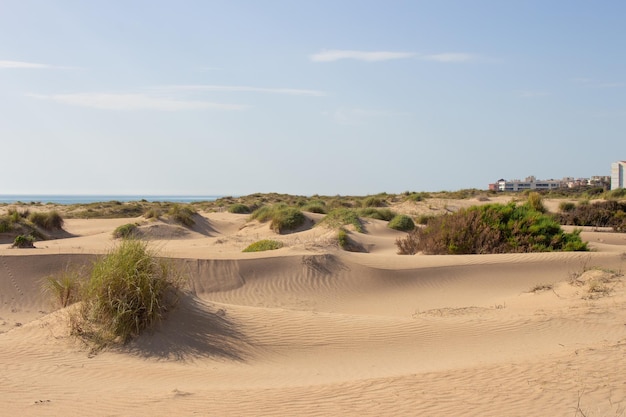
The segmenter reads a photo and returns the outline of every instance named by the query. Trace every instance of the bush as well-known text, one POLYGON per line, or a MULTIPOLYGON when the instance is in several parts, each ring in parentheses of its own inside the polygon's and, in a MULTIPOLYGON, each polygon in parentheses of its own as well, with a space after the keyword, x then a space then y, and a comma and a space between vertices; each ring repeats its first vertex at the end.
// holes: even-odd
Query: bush
POLYGON ((125 343, 162 319, 167 310, 175 304, 177 291, 182 283, 182 276, 164 260, 158 259, 145 242, 134 240, 124 240, 119 246, 100 259, 93 265, 93 269, 81 295, 82 305, 79 318, 73 322, 73 332, 102 347, 110 343, 125 343))
POLYGON ((128 223, 130 224, 126 224, 119 226, 114 230, 113 235, 114 238, 130 238, 136 235, 136 234, 138 230, 138 226, 137 225, 133 223, 128 223))
POLYGON ((359 232, 363 233, 364 229, 362 224, 358 216, 355 211, 347 208, 338 208, 330 211, 322 220, 319 224, 324 224, 332 228, 338 229, 344 226, 348 225, 352 225, 359 232))
POLYGON ((362 207, 366 208, 369 207, 383 207, 386 205, 384 201, 384 200, 381 199, 377 197, 366 197, 362 202, 362 207))
POLYGON ((160 209, 153 207, 152 207, 144 213, 144 217, 148 219, 159 219, 161 215, 162 214, 160 209))
POLYGON ((405 238, 396 241, 400 254, 413 254, 421 251, 428 254, 473 254, 552 251, 554 250, 577 251, 587 250, 587 246, 580 238, 580 231, 566 234, 552 217, 535 210, 528 204, 518 206, 513 203, 505 204, 490 204, 462 209, 455 213, 431 219, 425 227, 416 229, 405 238))
POLYGON ((10 232, 12 229, 12 222, 7 215, 6 216, 0 217, 0 233, 10 232))
POLYGON ((241 214, 248 214, 251 212, 250 208, 246 205, 239 203, 238 203, 231 205, 228 209, 229 214, 230 213, 241 214))
POLYGON ((195 224, 195 220, 193 218, 194 214, 196 214, 194 210, 187 206, 183 206, 178 204, 171 207, 168 213, 169 215, 174 221, 187 227, 191 227, 195 224))
POLYGON ((338 243, 340 247, 341 248, 345 250, 348 246, 349 244, 349 240, 347 232, 345 229, 341 228, 338 232, 337 239, 338 237, 338 243))
POLYGON ((283 243, 278 241, 265 239, 267 240, 262 240, 255 242, 251 244, 242 251, 245 252, 258 252, 263 251, 274 250, 279 249, 283 247, 283 243))
POLYGON ((312 204, 307 204, 302 207, 302 210, 308 212, 322 214, 326 214, 327 212, 325 205, 317 203, 310 203, 312 204))
POLYGON ((555 218, 562 224, 580 226, 607 227, 612 227, 614 231, 619 232, 626 231, 626 202, 612 200, 593 203, 580 204, 573 209, 568 211, 559 213, 555 218))
POLYGON ((34 243, 35 239, 33 236, 29 235, 19 235, 17 236, 16 236, 12 245, 12 248, 35 248, 34 243))
POLYGON ((570 212, 574 210, 575 210, 576 206, 574 203, 570 202, 564 202, 566 201, 559 203, 559 211, 562 212, 570 212))
POLYGON ((60 214, 55 210, 48 212, 33 212, 28 216, 28 220, 34 224, 46 230, 59 230, 63 228, 64 221, 60 214))
POLYGON ((409 216, 405 215, 397 215, 389 222, 388 227, 392 229, 406 232, 411 231, 415 228, 415 224, 413 220, 409 216))
POLYGON ((389 209, 371 208, 365 208, 358 210, 358 215, 361 217, 366 217, 380 220, 389 221, 395 217, 396 213, 389 209))
POLYGON ((283 204, 278 204, 271 206, 264 206, 253 212, 250 218, 252 220, 257 220, 263 223, 264 222, 271 221, 270 228, 278 233, 284 233, 288 231, 293 230, 301 226, 305 223, 306 219, 304 215, 299 209, 287 206, 283 204))

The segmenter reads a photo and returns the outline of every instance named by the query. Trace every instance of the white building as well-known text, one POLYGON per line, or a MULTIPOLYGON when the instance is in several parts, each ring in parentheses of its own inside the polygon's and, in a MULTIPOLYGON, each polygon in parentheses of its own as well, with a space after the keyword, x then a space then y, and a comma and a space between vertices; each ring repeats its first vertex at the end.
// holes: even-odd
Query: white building
POLYGON ((619 188, 625 188, 624 180, 625 180, 626 161, 619 161, 611 164, 611 191, 619 188))
POLYGON ((497 182, 497 191, 501 191, 514 192, 528 190, 551 190, 559 188, 563 186, 564 182, 560 180, 538 180, 533 176, 529 176, 524 181, 516 180, 507 181, 502 179, 497 182))

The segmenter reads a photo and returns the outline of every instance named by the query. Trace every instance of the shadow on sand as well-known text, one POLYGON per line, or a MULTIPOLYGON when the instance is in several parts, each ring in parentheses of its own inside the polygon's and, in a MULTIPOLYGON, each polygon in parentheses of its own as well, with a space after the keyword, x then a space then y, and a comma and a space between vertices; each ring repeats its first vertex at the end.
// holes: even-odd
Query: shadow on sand
POLYGON ((160 325, 151 333, 146 333, 122 349, 143 357, 153 357, 161 359, 186 360, 192 360, 196 358, 219 358, 240 361, 244 361, 252 355, 252 347, 247 338, 232 319, 227 316, 226 312, 222 309, 217 310, 188 293, 184 293, 175 309, 169 313, 160 325))

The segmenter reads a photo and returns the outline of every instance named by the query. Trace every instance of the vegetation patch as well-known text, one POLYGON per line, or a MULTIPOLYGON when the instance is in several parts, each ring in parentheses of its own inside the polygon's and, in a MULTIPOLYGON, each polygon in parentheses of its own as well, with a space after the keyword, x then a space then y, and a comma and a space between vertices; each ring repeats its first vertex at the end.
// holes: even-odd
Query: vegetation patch
POLYGON ((263 223, 264 222, 271 221, 270 225, 271 229, 280 234, 288 232, 296 229, 304 224, 307 219, 299 209, 282 204, 277 204, 270 206, 264 206, 253 212, 250 218, 252 220, 257 220, 263 223))
POLYGON ((43 284, 44 291, 52 296, 53 299, 58 303, 59 307, 64 308, 80 300, 80 296, 81 284, 84 280, 83 270, 75 269, 69 269, 69 268, 58 275, 46 277, 43 284))
POLYGON ((354 226, 355 230, 363 234, 364 229, 362 224, 357 214, 354 210, 346 208, 338 208, 330 211, 322 220, 319 224, 323 224, 331 228, 335 229, 339 229, 347 225, 351 225, 354 226))
POLYGON ((34 244, 35 238, 31 235, 19 235, 17 236, 16 236, 13 243, 11 247, 14 248, 35 248, 34 244))
POLYGON ((400 254, 414 254, 418 252, 429 254, 477 254, 523 252, 564 251, 588 251, 587 244, 580 239, 580 230, 570 233, 565 233, 553 217, 539 212, 528 202, 522 205, 510 204, 490 204, 462 209, 457 212, 433 218, 423 227, 417 228, 405 237, 396 241, 400 254))
POLYGON ((130 223, 119 226, 114 230, 113 235, 114 238, 130 238, 136 236, 137 232, 138 232, 138 228, 137 224, 133 223, 130 223))
POLYGON ((55 210, 47 212, 33 212, 28 216, 28 220, 37 226, 49 231, 56 230, 61 230, 64 224, 64 221, 60 214, 55 210))
POLYGON ((249 207, 247 205, 239 203, 236 203, 229 206, 228 211, 229 213, 242 214, 249 214, 251 211, 249 207))
POLYGON ((385 221, 389 221, 396 216, 395 212, 387 208, 376 208, 370 207, 368 208, 364 208, 357 211, 359 217, 364 217, 376 219, 385 221))
POLYGON ((167 261, 158 258, 145 242, 129 239, 121 242, 119 246, 97 261, 93 266, 90 277, 81 292, 80 297, 82 304, 79 314, 72 319, 72 332, 99 347, 117 343, 123 344, 160 321, 168 310, 173 307, 178 299, 177 295, 183 281, 182 276, 167 261))
POLYGON ((601 201, 593 203, 582 203, 566 211, 562 210, 555 218, 562 224, 579 226, 610 227, 617 232, 626 232, 626 201, 620 201, 610 200, 608 201, 601 201))
POLYGON ((416 226, 412 218, 406 215, 400 214, 402 215, 397 215, 391 219, 388 225, 389 228, 396 230, 408 232, 414 230, 416 226))
POLYGON ((171 207, 168 212, 169 217, 175 222, 187 227, 192 227, 195 223, 193 217, 197 212, 187 205, 184 206, 179 204, 176 204, 171 207))
POLYGON ((279 241, 266 239, 255 242, 251 244, 242 251, 245 252, 256 252, 274 250, 279 249, 283 247, 283 243, 279 241))

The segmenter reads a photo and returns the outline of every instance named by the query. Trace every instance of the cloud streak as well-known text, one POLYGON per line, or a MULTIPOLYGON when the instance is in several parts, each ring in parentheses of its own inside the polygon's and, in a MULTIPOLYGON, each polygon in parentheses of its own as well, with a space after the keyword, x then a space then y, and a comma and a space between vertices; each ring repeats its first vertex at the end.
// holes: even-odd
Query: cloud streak
POLYGON ((46 64, 37 63, 20 61, 4 60, 0 60, 0 69, 71 69, 72 67, 57 66, 46 64))
POLYGON ((76 93, 72 94, 59 94, 51 95, 27 94, 27 96, 37 99, 51 101, 62 104, 106 110, 131 111, 146 110, 169 111, 206 110, 242 110, 248 107, 244 105, 217 103, 201 101, 184 100, 160 97, 145 94, 129 93, 76 93))
POLYGON ((299 89, 281 88, 266 88, 260 87, 238 86, 203 85, 174 85, 162 88, 179 91, 200 91, 223 92, 244 92, 261 93, 278 94, 302 96, 313 96, 318 97, 327 95, 326 93, 318 90, 299 89))
POLYGON ((417 54, 410 52, 375 51, 370 52, 350 50, 327 50, 311 55, 310 58, 312 62, 332 62, 345 59, 350 59, 369 62, 375 62, 410 58, 415 56, 417 54))
POLYGON ((310 60, 314 62, 331 62, 349 59, 367 62, 376 62, 392 60, 414 58, 426 61, 445 63, 457 63, 470 61, 476 58, 474 55, 466 53, 445 53, 421 55, 414 52, 375 51, 368 52, 366 51, 344 50, 326 50, 310 56, 310 60))

